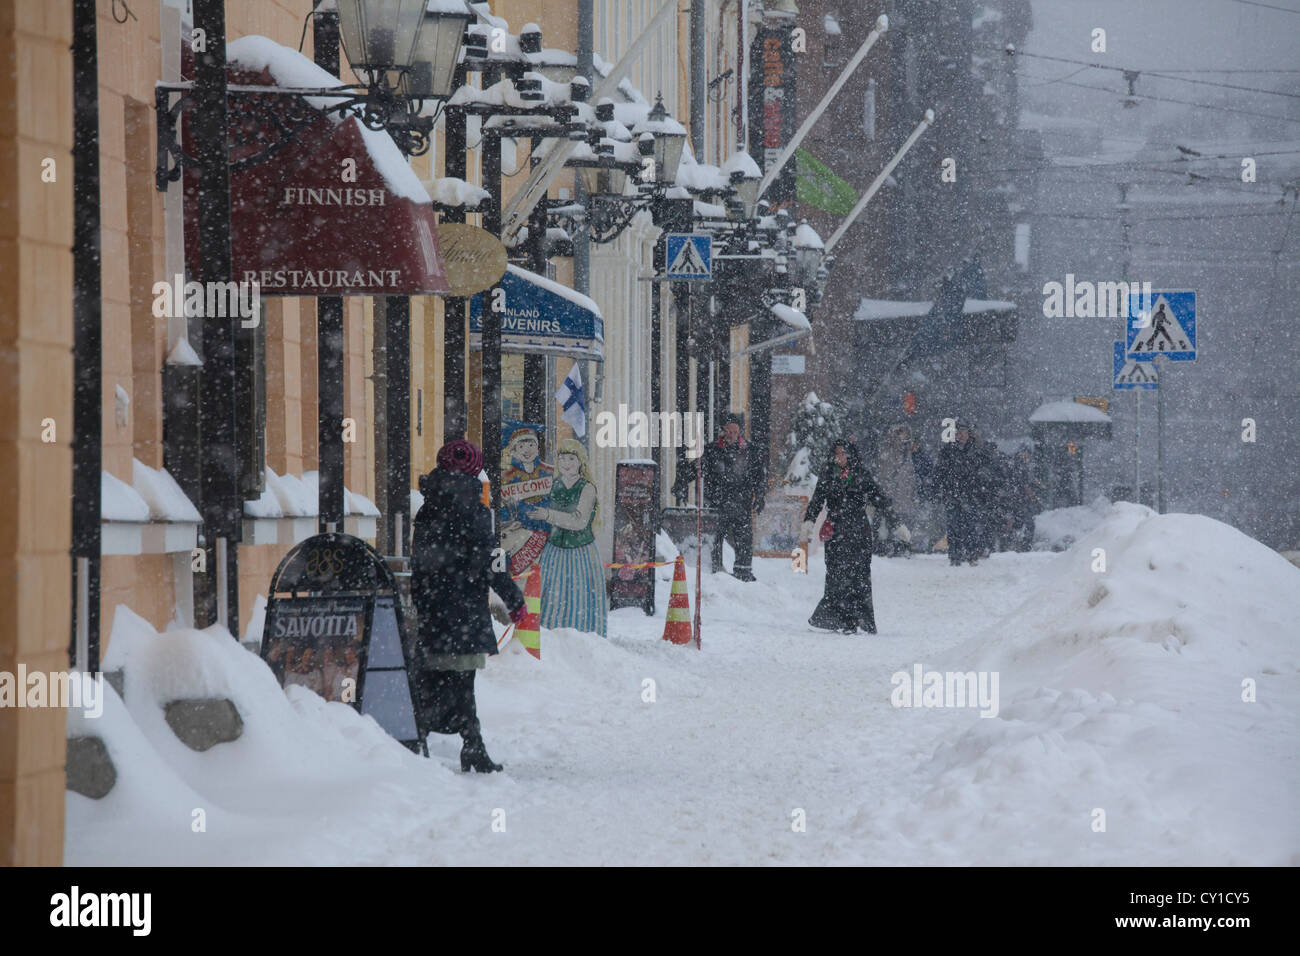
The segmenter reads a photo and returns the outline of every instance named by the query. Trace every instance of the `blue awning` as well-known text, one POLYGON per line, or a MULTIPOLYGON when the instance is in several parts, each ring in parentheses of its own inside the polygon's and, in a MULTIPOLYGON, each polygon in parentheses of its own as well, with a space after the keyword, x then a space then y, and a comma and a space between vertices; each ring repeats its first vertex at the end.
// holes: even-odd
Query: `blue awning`
POLYGON ((489 308, 499 302, 502 330, 502 352, 554 355, 603 361, 603 318, 596 303, 586 296, 535 273, 510 265, 498 286, 470 298, 470 348, 480 350, 482 346, 482 313, 484 297, 488 297, 489 308))

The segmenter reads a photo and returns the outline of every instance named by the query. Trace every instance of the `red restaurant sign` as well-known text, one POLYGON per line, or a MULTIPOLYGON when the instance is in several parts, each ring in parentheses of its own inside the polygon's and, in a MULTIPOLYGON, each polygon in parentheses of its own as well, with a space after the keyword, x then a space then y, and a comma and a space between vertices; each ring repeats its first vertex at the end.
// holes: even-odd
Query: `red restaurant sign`
MULTIPOLYGON (((266 141, 231 146, 231 226, 233 281, 258 283, 262 295, 311 296, 319 295, 442 294, 450 291, 439 246, 436 216, 427 194, 387 133, 366 130, 354 116, 342 120, 318 111, 313 121, 310 113, 294 139, 265 160, 241 169, 234 163, 267 149, 266 141)), ((251 36, 229 46, 228 82, 232 85, 302 86, 303 75, 317 88, 338 83, 300 54, 251 36), (297 83, 277 83, 273 71, 286 73, 286 63, 297 83)), ((184 180, 187 268, 198 276, 197 167, 186 166, 184 180)), ((247 99, 230 97, 230 124, 248 129, 258 122, 258 111, 249 109, 247 99)), ((297 108, 288 97, 269 95, 262 100, 269 109, 297 108)), ((284 134, 264 126, 257 131, 273 144, 284 134)), ((187 124, 185 150, 194 155, 187 124)))

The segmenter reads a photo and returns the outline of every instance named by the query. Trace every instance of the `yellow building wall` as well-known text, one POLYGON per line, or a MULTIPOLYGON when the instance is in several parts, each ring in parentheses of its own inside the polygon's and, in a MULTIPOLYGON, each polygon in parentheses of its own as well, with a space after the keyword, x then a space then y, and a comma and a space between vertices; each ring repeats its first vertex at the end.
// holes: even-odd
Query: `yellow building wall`
MULTIPOLYGON (((72 374, 72 266, 73 218, 71 4, 0 0, 0 489, 0 670, 15 674, 19 665, 45 672, 66 670, 70 629, 72 374), (41 181, 44 159, 53 159, 54 182, 41 181), (45 420, 52 420, 55 442, 42 441, 45 420)), ((64 824, 65 711, 57 708, 24 709, 0 708, 0 865, 60 865, 64 824)))

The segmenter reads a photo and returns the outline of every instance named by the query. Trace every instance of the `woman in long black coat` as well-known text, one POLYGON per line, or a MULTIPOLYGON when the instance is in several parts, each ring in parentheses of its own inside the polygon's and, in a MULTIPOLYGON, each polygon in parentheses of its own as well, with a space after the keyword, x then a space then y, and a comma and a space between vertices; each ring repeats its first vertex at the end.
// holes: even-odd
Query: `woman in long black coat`
POLYGON ((432 730, 441 733, 459 733, 464 741, 460 762, 463 771, 489 772, 503 768, 489 759, 481 735, 473 689, 475 672, 497 648, 489 610, 489 586, 503 599, 516 623, 523 619, 526 602, 507 570, 492 569, 495 545, 489 509, 481 502, 482 486, 478 476, 482 466, 482 454, 474 444, 459 439, 444 445, 437 455, 438 468, 419 479, 424 501, 413 523, 412 596, 418 615, 418 639, 414 651, 416 701, 432 730))
POLYGON ((852 441, 842 440, 835 443, 827 460, 817 472, 817 485, 805 515, 803 536, 805 549, 814 523, 824 504, 832 533, 825 545, 826 575, 824 595, 808 622, 814 627, 853 633, 860 628, 871 634, 876 633, 870 574, 873 539, 871 523, 865 509, 870 504, 884 513, 887 526, 892 529, 899 523, 892 511, 892 503, 868 473, 852 441))

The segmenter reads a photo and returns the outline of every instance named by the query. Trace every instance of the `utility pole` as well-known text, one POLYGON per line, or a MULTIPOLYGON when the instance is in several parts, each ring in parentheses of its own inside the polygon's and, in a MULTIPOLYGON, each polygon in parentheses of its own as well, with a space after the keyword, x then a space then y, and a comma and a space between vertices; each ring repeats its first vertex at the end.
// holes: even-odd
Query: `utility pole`
MULTIPOLYGON (((235 633, 239 624, 237 546, 241 530, 242 508, 239 499, 234 321, 206 317, 203 322, 203 379, 200 418, 203 442, 200 508, 202 512, 208 572, 196 579, 196 626, 202 628, 218 622, 235 633)), ((226 37, 224 0, 193 0, 193 26, 207 37, 206 51, 195 53, 192 124, 198 156, 199 282, 229 282, 232 268, 227 121, 226 37)))
MULTIPOLYGON (((324 532, 343 531, 345 521, 343 420, 344 404, 344 304, 341 296, 321 296, 316 299, 317 326, 318 464, 318 530, 324 532)), ((337 10, 317 10, 313 18, 314 62, 335 77, 339 77, 340 65, 339 22, 337 10)))

